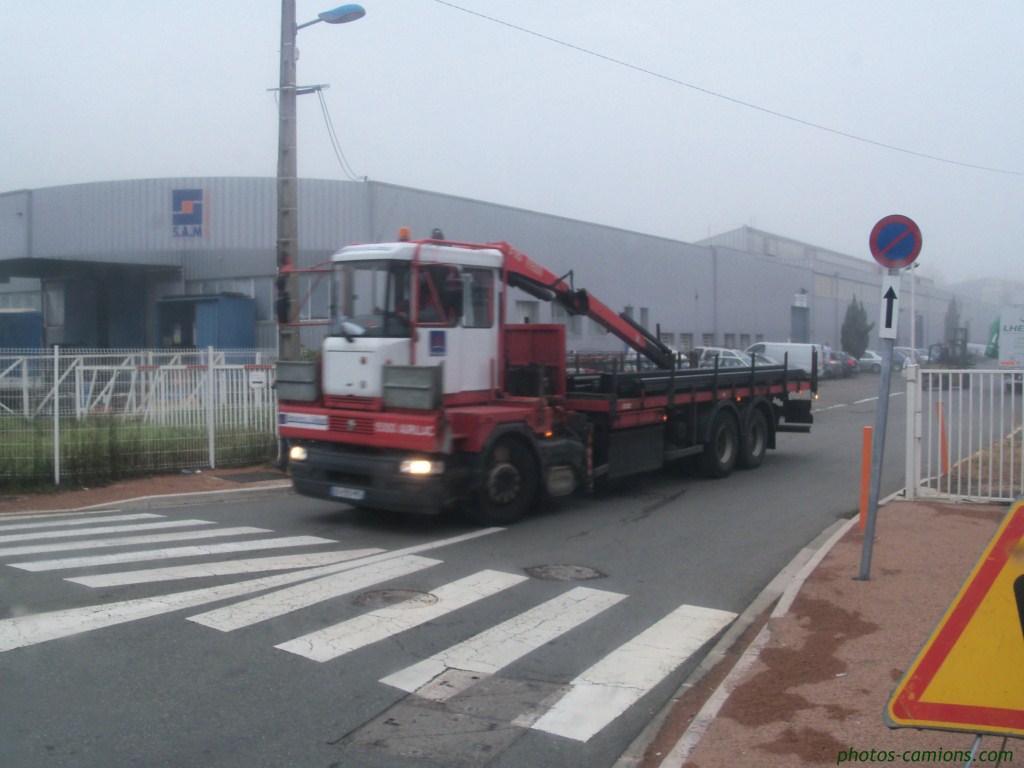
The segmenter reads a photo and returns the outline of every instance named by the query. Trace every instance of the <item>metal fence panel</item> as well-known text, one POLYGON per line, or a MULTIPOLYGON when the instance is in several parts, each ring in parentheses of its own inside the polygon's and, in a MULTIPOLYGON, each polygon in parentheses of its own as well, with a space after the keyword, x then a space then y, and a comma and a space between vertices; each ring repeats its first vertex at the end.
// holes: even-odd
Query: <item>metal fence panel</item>
POLYGON ((1018 372, 994 370, 922 370, 911 366, 907 379, 907 498, 939 498, 953 500, 1012 501, 1024 494, 1024 451, 1022 447, 1022 398, 1018 372))
POLYGON ((276 423, 276 400, 273 387, 275 353, 265 350, 66 350, 56 347, 51 350, 0 350, 0 485, 27 485, 83 479, 95 482, 156 472, 257 463, 273 457, 276 423))

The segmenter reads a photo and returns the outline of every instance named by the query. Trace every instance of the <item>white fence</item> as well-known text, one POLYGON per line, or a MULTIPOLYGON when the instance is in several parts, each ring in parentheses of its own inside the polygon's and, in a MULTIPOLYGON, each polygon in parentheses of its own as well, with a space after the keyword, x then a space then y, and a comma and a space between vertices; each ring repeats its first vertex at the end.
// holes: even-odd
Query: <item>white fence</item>
POLYGON ((1022 447, 1022 401, 1020 372, 993 370, 925 370, 910 366, 907 370, 907 435, 906 458, 907 498, 935 498, 947 500, 1009 501, 1024 495, 1024 451, 1022 447))
POLYGON ((273 387, 275 353, 264 350, 66 350, 56 347, 51 350, 0 350, 0 485, 37 482, 49 477, 54 483, 77 476, 108 479, 155 471, 236 465, 272 457, 276 425, 276 400, 273 387))

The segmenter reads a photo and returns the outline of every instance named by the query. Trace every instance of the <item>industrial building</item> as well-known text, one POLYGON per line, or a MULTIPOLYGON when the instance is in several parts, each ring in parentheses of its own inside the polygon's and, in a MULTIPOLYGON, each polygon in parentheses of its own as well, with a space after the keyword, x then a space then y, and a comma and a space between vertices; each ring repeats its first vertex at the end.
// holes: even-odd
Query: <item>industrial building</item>
MULTIPOLYGON (((195 347, 275 347, 276 179, 212 177, 111 181, 0 193, 0 311, 25 310, 42 313, 40 346, 59 345, 84 348, 195 347)), ((743 348, 758 340, 788 340, 838 344, 845 311, 854 297, 863 302, 870 320, 878 318, 882 269, 866 254, 870 222, 865 222, 865 254, 858 258, 747 227, 689 243, 479 201, 381 183, 303 179, 299 183, 299 267, 306 270, 324 262, 342 245, 395 239, 400 226, 410 226, 414 238, 428 237, 438 227, 450 241, 508 242, 621 311, 625 311, 680 350, 711 345, 743 348)), ((911 303, 916 307, 917 347, 942 341, 945 315, 954 296, 972 342, 983 343, 1004 299, 981 286, 941 287, 908 271, 903 278, 899 343, 910 347, 911 303)), ((565 322, 571 350, 619 350, 622 345, 596 325, 524 294, 513 295, 507 312, 513 321, 565 322)), ((317 347, 330 307, 330 284, 313 273, 300 273, 304 346, 317 347)))

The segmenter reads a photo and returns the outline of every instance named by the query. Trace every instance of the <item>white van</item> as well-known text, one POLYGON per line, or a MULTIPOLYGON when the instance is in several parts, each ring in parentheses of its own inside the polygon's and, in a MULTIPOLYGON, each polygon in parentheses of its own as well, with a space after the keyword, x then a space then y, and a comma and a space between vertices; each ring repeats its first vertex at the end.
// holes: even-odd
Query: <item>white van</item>
POLYGON ((826 362, 823 346, 819 344, 783 342, 758 342, 746 348, 745 352, 749 354, 754 352, 763 354, 775 360, 780 364, 788 360, 788 367, 793 368, 800 368, 809 373, 812 371, 812 353, 815 349, 817 353, 817 375, 819 379, 825 378, 825 370, 826 362))

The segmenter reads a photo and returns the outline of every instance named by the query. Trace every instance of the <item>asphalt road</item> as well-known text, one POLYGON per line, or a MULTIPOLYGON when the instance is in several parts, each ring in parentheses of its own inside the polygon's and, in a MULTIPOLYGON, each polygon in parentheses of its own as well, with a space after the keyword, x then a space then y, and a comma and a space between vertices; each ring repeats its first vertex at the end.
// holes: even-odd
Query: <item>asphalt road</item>
MULTIPOLYGON (((106 514, 4 520, 0 530, 0 766, 155 767, 495 766, 499 768, 611 766, 706 654, 710 641, 807 544, 835 519, 855 513, 858 503, 862 427, 874 424, 878 376, 824 382, 811 435, 783 435, 760 469, 719 481, 701 480, 686 462, 618 485, 600 495, 559 500, 509 529, 479 530, 454 520, 375 515, 299 497, 161 509, 153 517, 100 521, 106 514), (227 546, 255 540, 275 549, 225 551, 227 546), (132 538, 87 548, 110 536, 132 538), (279 559, 300 554, 303 568, 279 559)), ((903 486, 903 401, 897 377, 891 407, 882 495, 903 486)))

